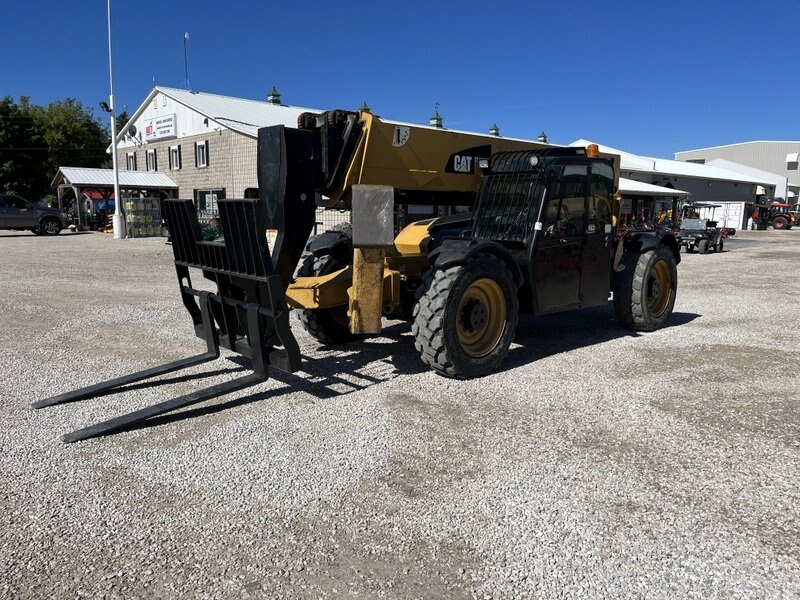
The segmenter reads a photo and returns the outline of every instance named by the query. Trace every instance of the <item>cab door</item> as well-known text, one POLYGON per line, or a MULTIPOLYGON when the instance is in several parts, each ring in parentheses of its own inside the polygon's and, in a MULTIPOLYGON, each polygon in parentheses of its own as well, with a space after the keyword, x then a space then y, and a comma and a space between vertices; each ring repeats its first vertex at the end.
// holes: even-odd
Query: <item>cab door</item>
POLYGON ((611 282, 611 270, 613 243, 612 225, 614 184, 614 173, 612 164, 603 160, 595 160, 589 164, 589 186, 586 237, 582 263, 581 303, 582 307, 601 305, 608 302, 611 282))
POLYGON ((9 228, 25 229, 34 228, 37 224, 37 212, 34 206, 22 198, 10 195, 6 197, 6 208, 5 221, 9 223, 9 228))
POLYGON ((531 269, 537 313, 580 306, 581 299, 582 257, 586 234, 586 197, 588 168, 586 164, 569 164, 557 167, 561 173, 553 183, 552 191, 543 212, 542 229, 533 252, 531 269))

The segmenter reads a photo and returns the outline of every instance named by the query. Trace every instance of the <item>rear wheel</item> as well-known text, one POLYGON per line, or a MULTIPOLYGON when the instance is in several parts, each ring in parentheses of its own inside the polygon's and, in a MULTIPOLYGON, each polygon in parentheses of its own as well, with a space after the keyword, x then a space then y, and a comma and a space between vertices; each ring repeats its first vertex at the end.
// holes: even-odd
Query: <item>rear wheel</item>
POLYGON ((772 224, 774 229, 787 229, 789 224, 789 220, 782 216, 774 217, 772 224))
POLYGON ((709 240, 703 239, 699 241, 698 246, 698 252, 701 254, 707 254, 708 252, 709 245, 708 241, 709 240))
POLYGON ((464 264, 432 272, 423 282, 419 300, 414 308, 412 331, 415 338, 415 346, 424 362, 434 371, 444 376, 461 378, 478 377, 495 369, 506 356, 512 342, 518 319, 518 300, 513 277, 503 262, 494 256, 480 253, 464 264))
POLYGON ((676 296, 677 282, 677 270, 675 256, 666 246, 638 254, 633 253, 624 255, 622 260, 623 270, 615 274, 614 283, 614 307, 617 318, 625 326, 631 329, 643 331, 652 331, 663 327, 672 313, 676 296))
POLYGON ((47 218, 41 221, 40 230, 43 234, 48 235, 58 235, 62 228, 61 223, 57 219, 51 218, 47 218))
MULTIPOLYGON (((305 330, 318 341, 328 344, 335 344, 346 343, 354 340, 358 337, 351 333, 349 328, 348 305, 342 305, 336 307, 298 311, 300 321, 305 330)), ((303 277, 313 277, 329 274, 346 266, 343 262, 330 255, 325 254, 320 256, 308 255, 303 261, 297 275, 303 277)))

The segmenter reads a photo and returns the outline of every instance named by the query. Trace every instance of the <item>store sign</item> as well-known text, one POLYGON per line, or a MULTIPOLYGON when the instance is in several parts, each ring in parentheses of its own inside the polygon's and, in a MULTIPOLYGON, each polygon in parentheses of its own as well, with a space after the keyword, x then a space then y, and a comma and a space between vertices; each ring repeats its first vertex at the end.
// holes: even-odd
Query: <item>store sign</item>
POLYGON ((176 114, 171 114, 144 120, 143 124, 144 130, 144 136, 146 141, 151 141, 171 137, 176 137, 176 114))

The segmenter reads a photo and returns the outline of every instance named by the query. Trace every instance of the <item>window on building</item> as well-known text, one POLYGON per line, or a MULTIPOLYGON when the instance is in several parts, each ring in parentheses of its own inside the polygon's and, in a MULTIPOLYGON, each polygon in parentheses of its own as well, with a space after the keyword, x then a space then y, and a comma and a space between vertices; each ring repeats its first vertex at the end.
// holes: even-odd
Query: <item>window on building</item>
POLYGON ((148 149, 146 155, 147 167, 147 171, 157 171, 157 149, 148 149))
POLYGON ((195 143, 195 155, 196 167, 201 168, 206 168, 209 164, 209 151, 208 141, 203 141, 205 142, 195 143))
POLYGON ((132 171, 138 170, 137 169, 136 153, 134 152, 126 154, 127 170, 132 171))
POLYGON ((705 159, 690 159, 685 162, 699 164, 705 164, 705 159))
POLYGON ((178 145, 169 147, 169 166, 170 170, 177 170, 181 169, 181 147, 178 145))

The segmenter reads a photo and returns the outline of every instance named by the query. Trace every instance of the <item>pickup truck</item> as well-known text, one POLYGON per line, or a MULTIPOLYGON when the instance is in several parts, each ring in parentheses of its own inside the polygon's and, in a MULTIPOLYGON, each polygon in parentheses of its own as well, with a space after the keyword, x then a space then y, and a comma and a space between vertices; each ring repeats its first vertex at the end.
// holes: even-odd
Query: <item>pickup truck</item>
POLYGON ((38 235, 58 235, 66 224, 66 216, 57 209, 49 207, 43 204, 34 204, 23 198, 12 194, 0 194, 0 229, 26 230, 38 235))

